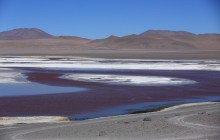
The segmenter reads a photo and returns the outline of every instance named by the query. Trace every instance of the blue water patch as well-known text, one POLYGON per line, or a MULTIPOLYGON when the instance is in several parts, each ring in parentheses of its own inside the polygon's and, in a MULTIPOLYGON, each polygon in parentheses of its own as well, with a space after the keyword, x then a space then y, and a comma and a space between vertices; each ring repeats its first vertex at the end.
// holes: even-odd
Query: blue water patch
POLYGON ((214 96, 210 97, 202 97, 195 99, 178 99, 173 101, 155 102, 148 102, 136 104, 128 105, 124 105, 107 109, 103 109, 90 112, 83 113, 79 114, 75 114, 70 116, 66 116, 68 117, 72 120, 82 120, 91 119, 95 118, 112 116, 121 115, 125 115, 136 111, 140 111, 150 109, 155 109, 161 107, 173 106, 174 105, 187 103, 204 102, 218 101, 220 100, 220 96, 214 96))
POLYGON ((78 87, 65 87, 51 86, 35 83, 11 83, 9 84, 0 84, 0 97, 5 96, 16 96, 33 95, 51 94, 62 93, 79 92, 88 90, 89 89, 78 87))

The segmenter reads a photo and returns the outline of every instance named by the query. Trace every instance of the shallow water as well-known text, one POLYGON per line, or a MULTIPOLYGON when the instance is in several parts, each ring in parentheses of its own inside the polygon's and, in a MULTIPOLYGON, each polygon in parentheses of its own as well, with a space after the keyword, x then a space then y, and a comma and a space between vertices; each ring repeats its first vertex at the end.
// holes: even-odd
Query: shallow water
POLYGON ((0 97, 11 96, 17 96, 34 95, 52 94, 65 93, 69 93, 85 91, 86 90, 85 88, 75 87, 68 87, 50 86, 42 84, 34 83, 26 83, 22 84, 18 83, 20 84, 0 84, 0 97))
POLYGON ((57 60, 30 58, 0 58, 0 116, 37 116, 44 115, 67 116, 73 119, 83 119, 125 114, 141 110, 182 103, 192 102, 213 101, 220 100, 220 61, 209 61, 195 60, 191 61, 163 60, 118 60, 77 58, 67 59, 55 59, 57 60))

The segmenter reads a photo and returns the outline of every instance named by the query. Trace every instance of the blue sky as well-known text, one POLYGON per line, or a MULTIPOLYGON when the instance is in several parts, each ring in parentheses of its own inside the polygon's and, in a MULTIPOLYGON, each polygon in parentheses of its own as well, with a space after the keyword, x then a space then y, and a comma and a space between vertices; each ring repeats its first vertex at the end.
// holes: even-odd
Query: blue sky
POLYGON ((130 34, 138 34, 150 29, 173 30, 183 30, 199 34, 202 33, 220 33, 220 0, 0 0, 0 31, 11 30, 9 29, 28 27, 36 27, 55 35, 71 35, 94 39, 107 37, 111 35, 122 36, 130 34))

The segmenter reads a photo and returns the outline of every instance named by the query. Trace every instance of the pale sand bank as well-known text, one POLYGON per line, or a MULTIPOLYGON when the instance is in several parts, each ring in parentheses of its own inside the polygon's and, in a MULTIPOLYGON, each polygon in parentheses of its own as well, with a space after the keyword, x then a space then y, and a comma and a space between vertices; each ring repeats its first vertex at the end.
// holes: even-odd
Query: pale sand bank
POLYGON ((217 104, 219 104, 219 102, 218 102, 202 102, 198 103, 189 103, 177 105, 165 108, 157 112, 159 112, 168 111, 180 108, 189 107, 191 107, 201 105, 217 104))
POLYGON ((0 125, 11 125, 24 123, 25 124, 41 123, 50 123, 59 122, 70 121, 67 117, 55 116, 36 116, 32 117, 0 117, 0 125))
POLYGON ((15 125, 15 127, 0 127, 0 137, 4 140, 11 140, 9 139, 18 140, 55 140, 59 139, 66 140, 132 140, 207 140, 219 140, 220 136, 220 103, 216 102, 209 102, 205 103, 196 103, 180 105, 166 109, 162 111, 148 113, 118 116, 94 119, 89 120, 55 124, 39 124, 19 125, 15 125))

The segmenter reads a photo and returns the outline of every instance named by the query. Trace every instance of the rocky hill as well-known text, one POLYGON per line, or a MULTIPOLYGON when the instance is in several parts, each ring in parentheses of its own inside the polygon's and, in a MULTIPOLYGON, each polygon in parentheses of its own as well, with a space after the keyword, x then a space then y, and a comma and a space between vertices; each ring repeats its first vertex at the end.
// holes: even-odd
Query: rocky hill
POLYGON ((15 40, 32 39, 42 39, 55 38, 55 36, 49 34, 39 29, 35 28, 18 28, 16 29, 10 30, 8 31, 0 32, 0 40, 15 40))

